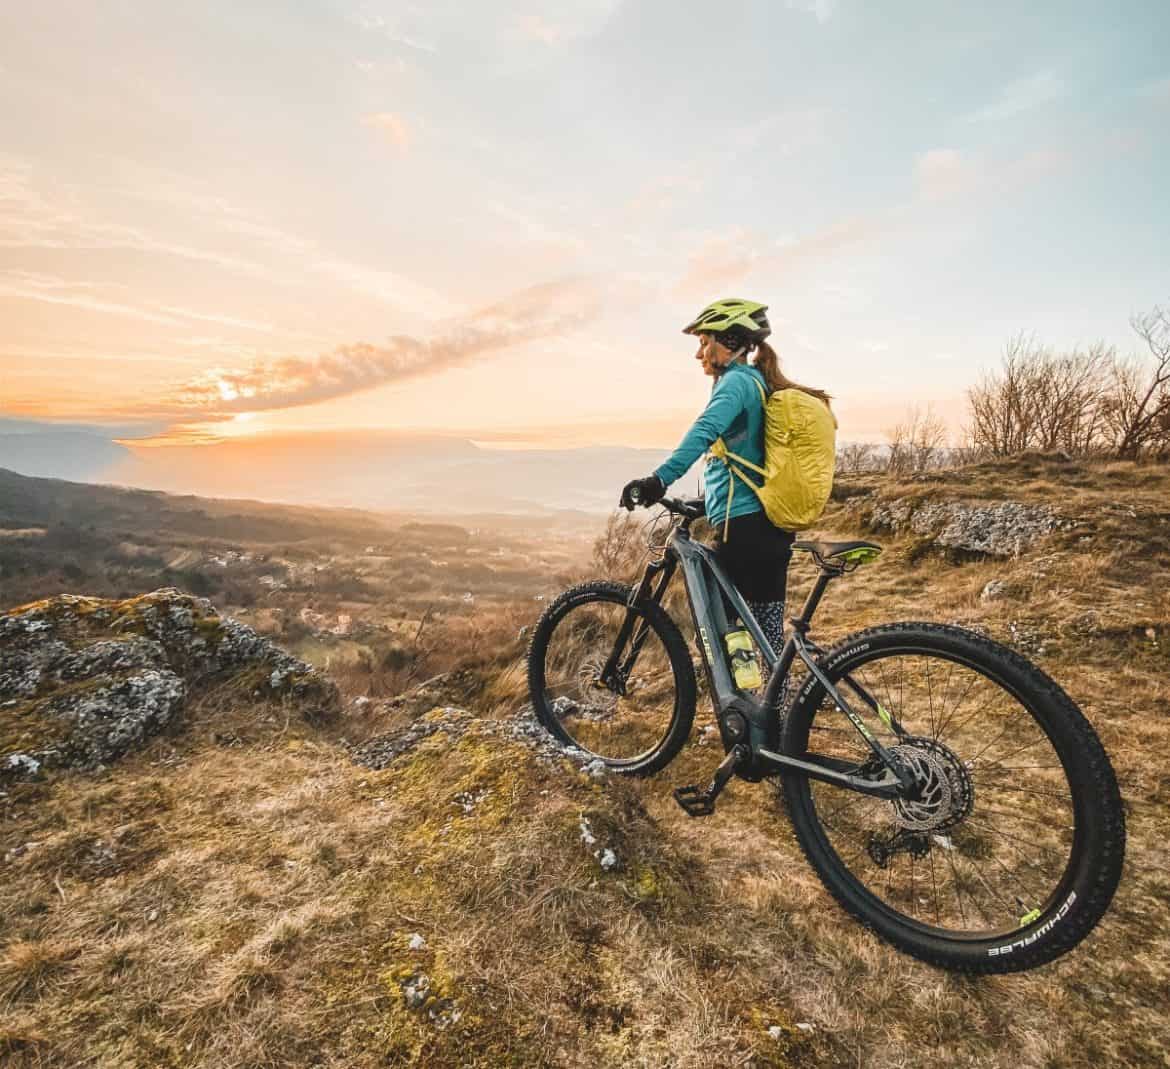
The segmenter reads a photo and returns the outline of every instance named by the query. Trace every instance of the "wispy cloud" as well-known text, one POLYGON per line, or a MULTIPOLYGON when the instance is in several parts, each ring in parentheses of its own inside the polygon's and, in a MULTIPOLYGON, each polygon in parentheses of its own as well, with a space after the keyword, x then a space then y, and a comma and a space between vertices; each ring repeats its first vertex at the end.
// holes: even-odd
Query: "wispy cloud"
POLYGON ((1135 91, 1138 96, 1164 103, 1170 103, 1170 76, 1145 83, 1135 91))
POLYGON ((362 116, 362 125, 377 131, 388 143, 401 152, 409 151, 412 141, 412 132, 410 127, 402 116, 389 112, 379 112, 362 116))
POLYGON ((972 189, 980 180, 980 167, 958 150, 947 148, 935 148, 922 153, 915 159, 914 176, 918 194, 926 200, 941 201, 972 189))
POLYGON ((799 238, 774 240, 742 228, 736 228, 708 237, 691 256, 685 274, 674 290, 680 295, 692 297, 730 288, 757 271, 781 275, 850 247, 871 241, 890 227, 893 213, 887 216, 860 216, 848 217, 799 238))
POLYGON ((1038 108, 1063 97, 1067 94, 1067 85, 1053 70, 1044 70, 1006 85, 991 103, 967 116, 969 122, 990 122, 1004 120, 1038 108))
POLYGON ((787 7, 791 10, 801 11, 815 16, 819 23, 824 24, 832 18, 838 7, 838 0, 787 0, 787 7))
POLYGON ((393 43, 417 52, 432 54, 437 53, 437 47, 430 41, 423 38, 404 26, 404 20, 388 17, 380 13, 364 9, 351 16, 352 21, 365 30, 378 33, 393 43))
POLYGON ((597 292, 586 279, 536 286, 476 311, 430 338, 397 335, 380 344, 359 343, 342 346, 317 358, 288 357, 259 361, 243 369, 218 368, 182 385, 167 403, 173 412, 203 419, 223 419, 242 411, 264 411, 308 405, 357 393, 393 382, 434 375, 488 353, 501 351, 515 344, 564 334, 579 328, 597 313, 597 292))
POLYGON ((560 45, 597 32, 602 28, 620 4, 620 0, 559 0, 554 4, 545 4, 545 11, 535 12, 527 8, 511 15, 511 33, 525 40, 536 41, 546 46, 560 45))
POLYGON ((142 321, 173 326, 187 326, 193 321, 265 331, 273 329, 270 324, 177 306, 147 302, 129 303, 119 298, 110 298, 102 293, 125 292, 123 287, 98 284, 21 271, 8 271, 0 275, 0 297, 74 307, 85 310, 137 319, 142 321))
POLYGON ((62 250, 120 249, 163 254, 200 262, 254 276, 268 275, 267 269, 261 265, 233 254, 172 241, 146 232, 139 228, 92 217, 69 189, 56 189, 38 181, 30 164, 22 160, 0 159, 0 248, 62 250))
POLYGON ((720 233, 709 235, 689 256, 686 271, 676 287, 678 295, 696 297, 702 293, 732 286, 748 276, 764 255, 765 243, 760 235, 753 234, 740 226, 720 233))
MULTIPOLYGON (((172 206, 202 225, 211 243, 217 236, 243 246, 248 254, 175 242, 157 233, 98 217, 96 209, 83 205, 73 190, 38 176, 31 162, 0 156, 0 248, 54 250, 129 250, 157 256, 181 258, 282 286, 305 285, 318 276, 330 278, 349 291, 372 297, 383 303, 432 315, 448 305, 438 294, 397 273, 332 256, 313 241, 254 217, 220 194, 188 187, 181 177, 151 168, 129 168, 129 180, 108 188, 118 196, 172 206)), ((185 317, 230 324, 230 318, 187 311, 185 317)), ((409 137, 409 127, 398 129, 374 122, 388 137, 409 137)), ((237 320, 237 324, 255 328, 253 321, 237 320)))
POLYGON ((567 251, 578 252, 585 248, 586 243, 580 236, 548 224, 533 214, 497 200, 488 203, 488 210, 519 236, 536 243, 557 246, 567 251))
POLYGON ((559 43, 564 37, 564 31, 562 27, 550 21, 540 14, 530 13, 522 13, 516 16, 515 27, 520 36, 550 46, 559 43))
POLYGON ((336 280, 351 290, 365 294, 389 305, 410 309, 414 316, 433 317, 450 305, 438 293, 397 273, 363 266, 344 260, 326 258, 309 263, 311 270, 336 280))

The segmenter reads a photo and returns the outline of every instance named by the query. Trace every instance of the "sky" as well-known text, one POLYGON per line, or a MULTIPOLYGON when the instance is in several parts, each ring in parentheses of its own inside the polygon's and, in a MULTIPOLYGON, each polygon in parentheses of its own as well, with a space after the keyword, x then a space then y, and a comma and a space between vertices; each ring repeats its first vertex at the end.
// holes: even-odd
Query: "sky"
POLYGON ((1020 330, 1060 347, 1105 341, 1134 350, 1128 318, 1170 298, 1170 59, 1166 0, 957 4, 903 0, 624 0, 230 3, 0 1, 0 419, 110 426, 129 439, 195 442, 270 432, 366 428, 453 432, 496 446, 674 445, 710 390, 680 329, 709 300, 736 295, 767 302, 786 373, 835 395, 843 439, 877 440, 912 404, 931 405, 959 428, 964 390, 1020 330))

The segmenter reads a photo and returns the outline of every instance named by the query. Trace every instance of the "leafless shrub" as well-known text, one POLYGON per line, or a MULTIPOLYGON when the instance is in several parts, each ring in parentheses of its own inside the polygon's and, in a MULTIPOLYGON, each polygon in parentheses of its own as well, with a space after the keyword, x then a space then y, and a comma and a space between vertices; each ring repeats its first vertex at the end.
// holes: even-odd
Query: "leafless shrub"
POLYGON ((1144 316, 1132 318, 1131 326, 1146 345, 1153 363, 1136 358, 1114 362, 1108 398, 1104 410, 1104 421, 1112 435, 1114 452, 1121 458, 1132 459, 1144 454, 1163 459, 1170 455, 1170 309, 1158 306, 1144 316))
POLYGON ((1082 455, 1096 451, 1103 426, 1103 403, 1109 371, 1115 360, 1115 352, 1100 342, 1087 349, 1061 353, 1041 345, 1032 338, 1020 335, 1008 342, 999 371, 988 374, 968 391, 971 445, 994 456, 1008 455, 1030 449, 1082 455))
POLYGON ((881 467, 883 462, 875 446, 870 443, 847 443, 837 451, 836 468, 838 474, 855 474, 877 470, 881 467))
POLYGON ((988 457, 986 452, 967 443, 949 447, 947 454, 949 467, 956 468, 980 462, 988 457))
POLYGON ((593 542, 592 557, 593 563, 600 574, 611 577, 620 578, 632 572, 642 560, 646 551, 646 543, 642 525, 632 513, 615 511, 609 515, 604 530, 593 542))
POLYGON ((943 465, 947 459, 947 429, 941 418, 928 405, 924 408, 915 405, 908 410, 904 419, 886 432, 889 448, 885 469, 894 474, 904 474, 923 471, 943 465))
POLYGON ((1058 352, 1022 334, 1008 342, 999 370, 987 374, 968 391, 970 449, 983 455, 1004 456, 1030 450, 1065 452, 1073 456, 1110 455, 1131 459, 1143 456, 1162 458, 1170 455, 1170 311, 1160 307, 1130 321, 1152 358, 1122 357, 1101 341, 1085 349, 1058 352))

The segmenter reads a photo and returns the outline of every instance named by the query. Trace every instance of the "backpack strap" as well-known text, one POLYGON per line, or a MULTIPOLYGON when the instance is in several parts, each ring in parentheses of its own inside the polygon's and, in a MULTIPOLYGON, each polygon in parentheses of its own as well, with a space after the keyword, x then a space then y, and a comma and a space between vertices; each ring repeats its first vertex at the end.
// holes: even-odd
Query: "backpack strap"
MULTIPOLYGON (((728 468, 729 472, 740 479, 760 497, 760 490, 737 465, 741 465, 767 478, 767 470, 757 465, 743 457, 728 450, 723 438, 719 436, 708 449, 709 456, 720 461, 728 468)), ((727 541, 731 508, 733 502, 735 479, 730 477, 728 497, 723 528, 723 542, 727 541)), ((752 379, 760 393, 762 402, 766 411, 768 397, 764 387, 753 374, 752 379)))

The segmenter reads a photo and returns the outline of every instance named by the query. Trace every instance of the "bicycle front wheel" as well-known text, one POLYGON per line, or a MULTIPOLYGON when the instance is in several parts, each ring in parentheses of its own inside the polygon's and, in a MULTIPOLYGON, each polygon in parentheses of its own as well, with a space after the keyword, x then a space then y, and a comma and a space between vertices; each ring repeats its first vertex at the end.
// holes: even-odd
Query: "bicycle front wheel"
MULTIPOLYGON (((846 909, 902 951, 950 970, 982 973, 1020 971, 1049 962, 1081 942, 1105 912, 1121 875, 1125 836, 1123 810, 1113 769, 1093 729, 1062 689, 1035 666, 1010 649, 961 628, 909 622, 875 628, 847 638, 821 659, 825 673, 880 741, 915 778, 915 797, 890 802, 798 776, 784 776, 785 800, 801 847, 829 890, 846 909), (878 708, 869 708, 852 684, 871 697, 878 708)), ((862 774, 881 771, 870 749, 815 679, 804 684, 785 725, 780 747, 788 755, 820 754, 849 761, 862 774)))
POLYGON ((570 588, 548 606, 535 627, 528 654, 528 674, 531 699, 537 718, 556 739, 601 759, 615 771, 646 775, 661 769, 679 752, 692 727, 696 697, 696 681, 687 645, 675 624, 659 605, 650 603, 629 607, 630 586, 608 581, 595 581, 570 588))

